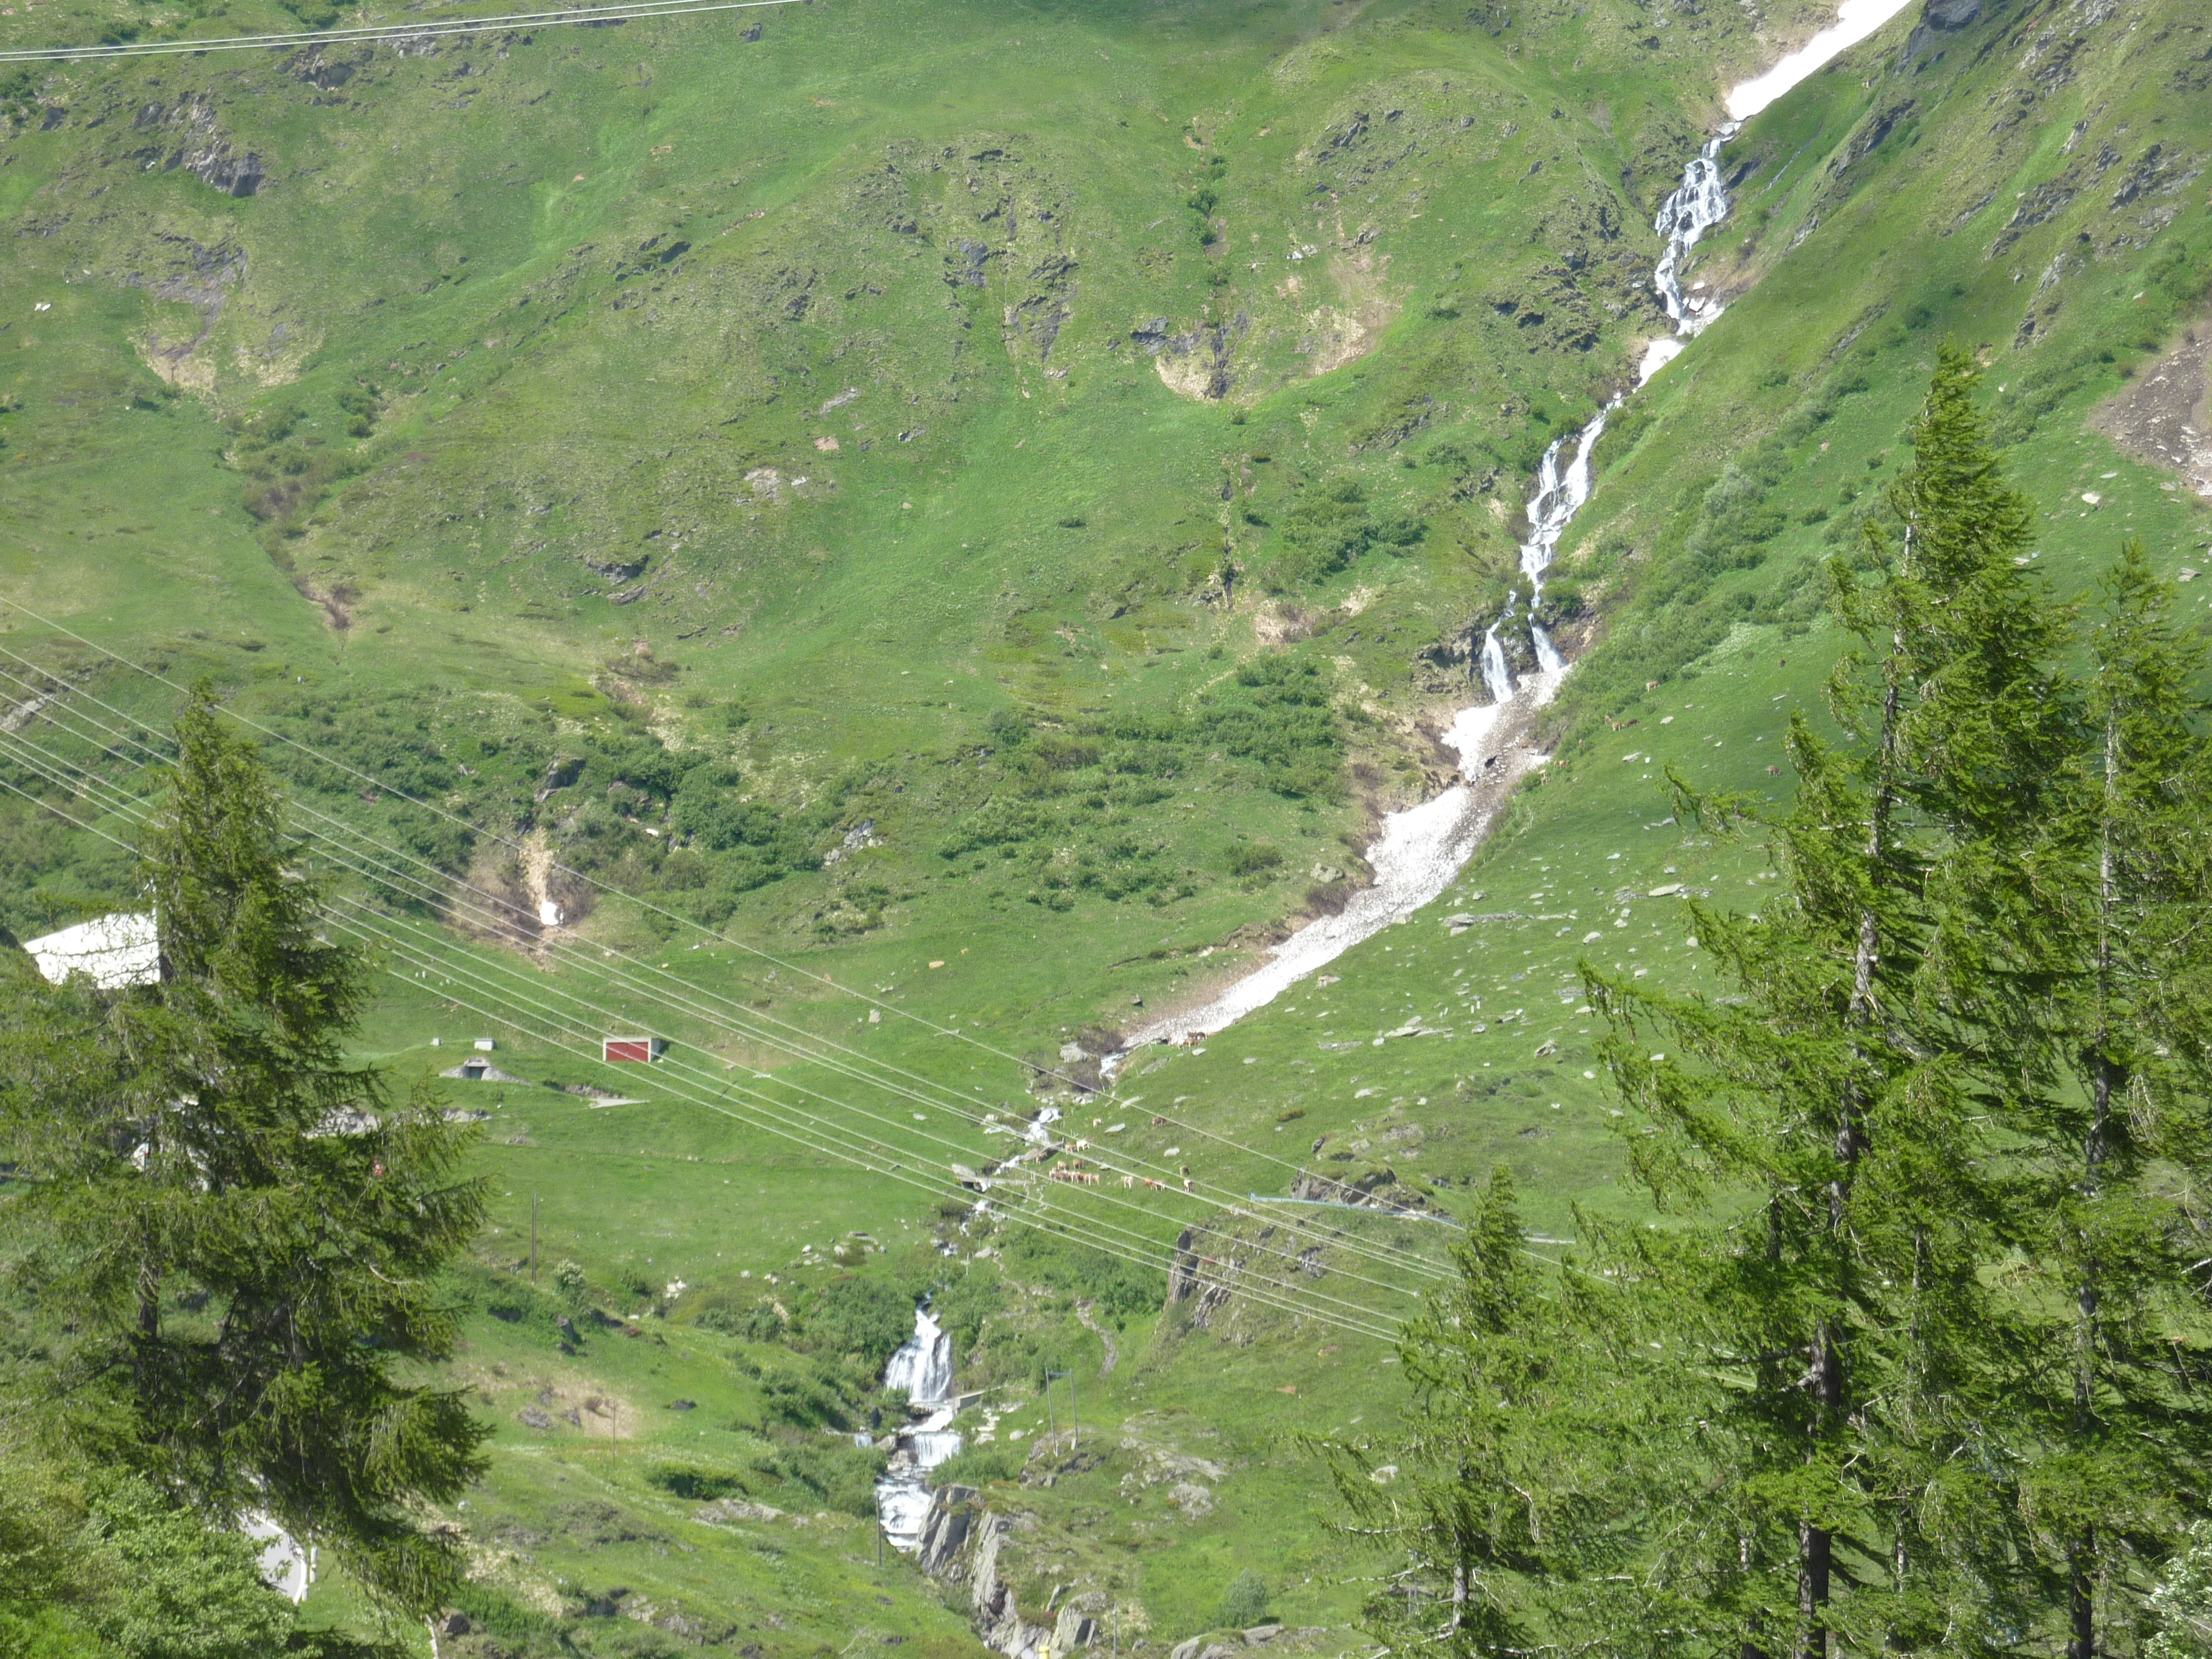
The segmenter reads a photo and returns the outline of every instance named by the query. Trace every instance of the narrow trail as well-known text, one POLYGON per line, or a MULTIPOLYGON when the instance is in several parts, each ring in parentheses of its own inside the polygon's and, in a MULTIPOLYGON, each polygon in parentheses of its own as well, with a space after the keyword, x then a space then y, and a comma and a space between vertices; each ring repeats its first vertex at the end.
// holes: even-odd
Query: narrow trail
POLYGON ((1075 1310, 1079 1322, 1100 1339, 1103 1346, 1104 1357, 1099 1373, 1100 1379, 1111 1376, 1118 1363, 1118 1349, 1113 1333, 1095 1322, 1091 1316, 1091 1304, 1077 1303, 1075 1310))

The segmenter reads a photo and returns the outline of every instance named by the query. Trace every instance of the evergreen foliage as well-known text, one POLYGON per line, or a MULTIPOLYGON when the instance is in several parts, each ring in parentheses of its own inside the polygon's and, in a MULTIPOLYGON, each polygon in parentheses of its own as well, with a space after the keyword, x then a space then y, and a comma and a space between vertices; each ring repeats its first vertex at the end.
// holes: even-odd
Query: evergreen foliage
POLYGON ((2130 540, 2104 582, 2100 613, 2089 637, 2088 741, 2070 772, 2069 808, 2051 831, 2051 884, 2061 894, 2046 1053, 2057 1081, 2014 1124, 2027 1149, 2016 1212, 2026 1219, 2018 1246, 2032 1268, 2031 1336, 2039 1446, 2021 1492, 2039 1566, 2068 1605, 2069 1655, 2090 1659, 2111 1632, 2135 1626, 2146 1572, 2205 1499, 2212 1421, 2200 1399, 2212 1330, 2203 1311, 2201 1242, 2166 1174, 2201 1167, 2208 1150, 2212 951, 2201 936, 2212 878, 2212 764, 2200 734, 2203 641, 2175 628, 2141 544, 2130 540))
POLYGON ((295 1629, 293 1606, 262 1582, 258 1565, 259 1544, 233 1530, 208 1528, 192 1511, 165 1498, 143 1479, 96 1472, 67 1472, 30 1447, 17 1443, 0 1463, 0 1652, 36 1659, 262 1659, 270 1655, 325 1651, 325 1639, 295 1629))
POLYGON ((1651 1412, 1659 1398, 1598 1333, 1622 1329, 1581 1297, 1617 1303, 1595 1284, 1576 1285, 1562 1297, 1530 1256, 1510 1173, 1502 1166, 1493 1172, 1453 1254, 1458 1279, 1407 1327, 1399 1349, 1416 1396, 1415 1426, 1404 1439, 1321 1446, 1356 1528, 1407 1564, 1389 1572, 1368 1601, 1370 1627, 1397 1647, 1441 1640, 1452 1653, 1528 1650, 1565 1607, 1611 1608, 1631 1630, 1635 1609, 1615 1591, 1639 1541, 1613 1522, 1659 1494, 1651 1483, 1651 1412))
POLYGON ((19 1382, 20 1402, 99 1465, 137 1473, 219 1526, 259 1510, 334 1557, 382 1600, 414 1611, 434 1607, 459 1571, 459 1544, 420 1522, 419 1504, 453 1498, 483 1467, 465 1392, 402 1381, 400 1363, 449 1352, 453 1323, 432 1281, 481 1224, 483 1183, 461 1171, 473 1130, 448 1123, 427 1091, 395 1102, 380 1074, 348 1063, 342 1046, 366 994, 366 963, 330 934, 319 882, 296 867, 276 791, 251 745, 230 735, 203 697, 178 722, 180 761, 143 845, 142 882, 159 921, 161 982, 104 993, 80 977, 58 988, 30 980, 9 1000, 0 1035, 0 1092, 9 1142, 31 1179, 20 1211, 38 1243, 21 1278, 50 1346, 19 1382))
POLYGON ((2172 624, 2140 547, 2124 550, 2087 636, 2087 681, 2068 678, 2084 630, 2035 575, 2028 504, 2002 477, 1965 356, 1947 349, 1910 436, 1914 453, 1854 557, 1831 562, 1833 607, 1860 641, 1829 680, 1840 744, 1792 721, 1796 799, 1779 816, 1672 781, 1684 811, 1710 827, 1765 834, 1783 889, 1748 916, 1692 904, 1692 929, 1739 994, 1672 995, 1584 965, 1584 983, 1609 1029, 1601 1050, 1626 1103, 1630 1167, 1671 1219, 1643 1228, 1580 1217, 1588 1254, 1554 1280, 1532 1269, 1502 1174, 1458 1249, 1459 1279, 1403 1337, 1417 1403, 1409 1432, 1388 1444, 1329 1448, 1353 1528, 1409 1558, 1370 1615, 1398 1644, 1489 1654, 1566 1641, 1611 1652, 2057 1652, 2089 1659, 2154 1621, 2144 1599, 2202 1498, 2212 1420, 2200 1403, 2212 1339, 2198 1281, 2204 1253, 2182 1175, 2202 1159, 2208 1091, 2203 915, 2212 788, 2193 685, 2203 659, 2172 624))

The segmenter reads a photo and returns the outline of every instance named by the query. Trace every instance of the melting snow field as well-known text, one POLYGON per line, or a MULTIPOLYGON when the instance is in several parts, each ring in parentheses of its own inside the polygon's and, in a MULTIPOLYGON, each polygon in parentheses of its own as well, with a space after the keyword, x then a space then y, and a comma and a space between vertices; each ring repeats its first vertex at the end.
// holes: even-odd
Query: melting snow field
POLYGON ((1732 88, 1725 101, 1728 114, 1738 124, 1759 112, 1819 70, 1838 53, 1868 38, 1904 9, 1910 0, 1843 0, 1837 22, 1814 36, 1804 46, 1785 57, 1764 73, 1732 88))
MULTIPOLYGON (((1355 894, 1343 912, 1314 921, 1274 948, 1261 968, 1237 981, 1206 1005, 1160 1019, 1133 1035, 1130 1045, 1176 1041, 1189 1034, 1215 1031, 1271 1001, 1284 990, 1377 932, 1427 904, 1443 891, 1472 855, 1494 814, 1478 806, 1475 790, 1463 782, 1416 806, 1385 817, 1381 836, 1366 852, 1376 881, 1355 894)), ((1480 775, 1489 740, 1508 705, 1495 703, 1460 711, 1443 740, 1459 753, 1462 776, 1480 775)), ((1556 677, 1540 674, 1526 684, 1526 693, 1540 707, 1557 685, 1556 677)))

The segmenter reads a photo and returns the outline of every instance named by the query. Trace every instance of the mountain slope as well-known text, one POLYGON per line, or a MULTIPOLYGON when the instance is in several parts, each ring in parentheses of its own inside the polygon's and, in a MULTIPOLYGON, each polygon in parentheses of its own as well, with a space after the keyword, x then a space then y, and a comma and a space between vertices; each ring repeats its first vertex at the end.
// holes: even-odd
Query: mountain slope
MULTIPOLYGON (((605 994, 715 1059, 852 1103, 915 1170, 1003 1154, 1004 1142, 697 1012, 709 994, 953 1085, 1018 1121, 1060 1047, 1243 963, 1267 926, 1340 896, 1372 815, 1434 787, 1437 714, 1482 696, 1462 651, 1505 599, 1522 483, 1545 445, 1622 387, 1652 330, 1650 213, 1717 113, 1720 90, 1816 20, 1671 8, 1194 9, 1081 15, 881 7, 772 14, 758 38, 701 19, 474 46, 60 71, 29 87, 0 177, 21 253, 8 270, 7 593, 179 678, 210 672, 276 728, 475 819, 471 835, 285 750, 308 799, 526 903, 562 903, 575 942, 674 967, 692 1010, 605 994), (781 965, 701 942, 678 915, 779 951, 781 965), (1001 1052, 961 1049, 899 1014, 953 1024, 1001 1052), (880 1023, 790 964, 878 996, 880 1023)), ((1730 308, 1613 420, 1551 598, 1583 657, 1547 719, 1558 756, 1445 899, 1201 1048, 1139 1052, 1103 1099, 1059 1095, 1076 1127, 1213 1191, 1097 1211, 1177 1270, 1174 1286, 921 1199, 885 1154, 866 1171, 707 1109, 708 1085, 672 1067, 630 1109, 513 1087, 486 1103, 503 1286, 541 1200, 545 1245, 683 1358, 588 1321, 564 1344, 548 1293, 482 1291, 473 1365, 503 1426, 500 1469, 475 1510, 489 1585, 593 1650, 652 1641, 790 1652, 873 1628, 961 1650, 971 1595, 872 1565, 862 1530, 698 1516, 732 1492, 808 1516, 830 1490, 787 1455, 869 1421, 882 1333, 848 1350, 817 1287, 939 1288, 1000 1453, 1060 1425, 1041 1374, 1073 1370, 1087 1439, 968 1471, 1011 1532, 994 1569, 1021 1620, 1069 1606, 1163 1646, 1212 1626, 1234 1571, 1257 1565, 1282 1618, 1347 1650, 1367 1560, 1333 1537, 1286 1434, 1377 1422, 1395 1403, 1379 1328, 1421 1286, 1396 1251, 1434 1258, 1441 1223, 1295 1209, 1320 1176, 1439 1212, 1504 1158, 1545 1237, 1566 1237, 1572 1203, 1626 1204, 1572 975, 1579 956, 1698 984, 1668 888, 1758 899, 1759 854, 1684 835, 1655 774, 1772 791, 1778 732, 1840 649, 1812 562, 1849 540, 1888 476, 1938 338, 1981 346, 2015 472, 2047 514, 2043 559, 2076 588, 2124 526, 2177 572, 2207 532, 2181 479, 2097 436, 2092 411, 2166 352, 2199 376, 2207 246, 2203 25, 2179 4, 1943 3, 1915 10, 1753 122, 1723 154, 1736 208, 1694 270, 1730 308), (675 1544, 736 1551, 720 1589, 678 1581, 675 1544), (588 1610, 672 1602, 692 1635, 588 1610), (787 1410, 746 1365, 830 1393, 787 1410), (566 1510, 565 1478, 637 1525, 566 1510)), ((11 927, 130 890, 119 856, 19 812, 6 821, 11 927)), ((403 1068, 443 1067, 493 1001, 451 975, 394 988, 368 1042, 403 1068)), ((168 697, 16 615, 5 643, 157 720, 168 697)), ((590 955, 497 950, 481 927, 443 963, 510 962, 548 996, 590 984, 590 955)), ((571 1044, 501 1032, 501 1064, 537 1082, 604 1083, 571 1044)))

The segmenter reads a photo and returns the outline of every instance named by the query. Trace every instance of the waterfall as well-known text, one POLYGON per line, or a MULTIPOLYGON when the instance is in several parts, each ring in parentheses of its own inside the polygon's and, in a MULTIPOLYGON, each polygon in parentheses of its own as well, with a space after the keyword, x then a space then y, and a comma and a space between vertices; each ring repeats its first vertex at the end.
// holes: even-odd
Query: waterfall
POLYGON ((1655 230, 1666 242, 1653 282, 1663 307, 1675 326, 1675 336, 1651 340, 1639 370, 1639 386, 1680 353, 1686 343, 1717 318, 1723 308, 1707 296, 1683 294, 1680 280, 1682 263, 1705 231, 1725 218, 1730 205, 1722 183, 1718 158, 1723 144, 1740 129, 1734 122, 1723 125, 1685 169, 1682 184, 1664 200, 1655 222, 1655 230))
POLYGON ((1486 635, 1480 658, 1480 672, 1493 702, 1502 703, 1513 696, 1515 687, 1498 635, 1498 629, 1512 617, 1512 605, 1510 599, 1507 608, 1486 635))
MULTIPOLYGON (((1519 550, 1519 568, 1529 580, 1531 594, 1528 635, 1540 672, 1548 676, 1564 672, 1565 661, 1534 616, 1541 605, 1544 576, 1552 563, 1559 541, 1593 489, 1591 455, 1610 415, 1620 401, 1616 397, 1574 436, 1556 438, 1543 453, 1528 510, 1532 532, 1519 550), (1559 458, 1571 441, 1574 445, 1571 459, 1563 471, 1559 458)), ((1498 633, 1516 615, 1516 602, 1510 598, 1504 611, 1486 635, 1480 664, 1485 684, 1494 701, 1502 702, 1514 694, 1514 684, 1498 633)))
POLYGON ((877 1485, 880 1520, 885 1534, 894 1547, 908 1553, 918 1549, 931 1501, 926 1474, 962 1450, 963 1437, 949 1428, 959 1406, 954 1393, 954 1367, 951 1338, 925 1309, 916 1309, 914 1335, 893 1354, 884 1372, 884 1388, 904 1389, 914 1409, 926 1413, 921 1421, 891 1437, 894 1447, 889 1469, 877 1485))
POLYGON ((951 1339, 925 1310, 916 1310, 915 1334, 891 1357, 884 1375, 884 1388, 903 1389, 915 1406, 940 1402, 951 1393, 952 1372, 951 1339))
MULTIPOLYGON (((1650 343, 1638 375, 1639 386, 1722 313, 1723 307, 1706 296, 1683 294, 1680 279, 1683 262, 1705 231, 1725 218, 1729 207, 1717 161, 1722 145, 1739 130, 1734 123, 1724 125, 1685 168, 1681 184, 1663 202, 1654 228, 1667 241, 1653 283, 1676 333, 1650 343)), ((1593 489, 1591 454, 1620 398, 1617 396, 1575 435, 1556 438, 1543 453, 1528 510, 1532 532, 1520 549, 1520 568, 1531 585, 1528 634, 1540 671, 1547 677, 1563 672, 1565 663, 1536 617, 1541 604, 1542 581, 1565 532, 1593 489), (1571 459, 1562 468, 1560 458, 1572 441, 1571 459)), ((1516 616, 1516 602, 1510 597, 1504 610, 1486 635, 1480 660, 1481 678, 1494 701, 1504 702, 1516 688, 1498 634, 1516 616)))
MULTIPOLYGON (((1366 850, 1376 883, 1356 893, 1342 913, 1313 921, 1273 950, 1262 963, 1200 1006, 1152 1022, 1129 1036, 1126 1049, 1109 1060, 1109 1075, 1136 1046, 1218 1030, 1257 1009, 1366 938, 1408 915, 1441 893, 1470 857, 1489 821, 1474 813, 1474 794, 1465 781, 1427 801, 1384 818, 1382 836, 1366 850)), ((1537 703, 1548 699, 1567 665, 1538 619, 1545 578, 1568 526, 1594 490, 1592 453, 1620 398, 1617 396, 1576 434, 1554 440, 1542 456, 1528 507, 1531 532, 1520 549, 1520 568, 1531 588, 1526 629, 1540 672, 1533 680, 1537 703)), ((1677 333, 1650 343, 1638 386, 1721 313, 1706 297, 1684 298, 1679 281, 1684 259, 1702 234, 1723 218, 1729 209, 1717 163, 1722 145, 1739 130, 1725 124, 1685 169, 1681 186, 1668 196, 1656 224, 1668 246, 1653 282, 1677 333)), ((1461 710, 1443 740, 1461 753, 1462 778, 1472 778, 1506 703, 1517 691, 1501 635, 1520 616, 1519 597, 1514 594, 1484 635, 1478 664, 1491 703, 1461 710)), ((1042 1139, 1042 1114, 1028 1138, 1042 1139)))

